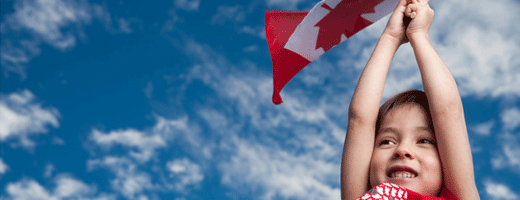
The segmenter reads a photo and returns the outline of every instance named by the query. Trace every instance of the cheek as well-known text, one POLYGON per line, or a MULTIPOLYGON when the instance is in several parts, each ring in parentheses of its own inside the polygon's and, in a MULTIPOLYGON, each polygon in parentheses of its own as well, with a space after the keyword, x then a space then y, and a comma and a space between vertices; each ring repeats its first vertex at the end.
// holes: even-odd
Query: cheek
POLYGON ((385 157, 384 152, 378 151, 374 151, 372 157, 370 165, 369 174, 370 184, 372 187, 380 184, 382 178, 384 178, 380 176, 384 175, 384 172, 386 168, 387 159, 385 159, 385 157))
POLYGON ((439 194, 441 190, 443 183, 442 164, 441 166, 440 158, 436 150, 435 153, 429 152, 428 154, 424 156, 422 160, 423 162, 422 167, 427 173, 427 179, 425 183, 428 187, 424 188, 425 190, 423 193, 434 196, 439 194))
POLYGON ((423 154, 424 155, 422 161, 423 159, 424 164, 423 167, 425 167, 431 176, 438 177, 442 177, 442 168, 439 155, 438 154, 436 150, 432 151, 428 151, 423 154))
POLYGON ((440 158, 437 152, 438 151, 428 151, 426 154, 425 159, 424 159, 428 167, 429 165, 432 168, 439 169, 439 171, 441 166, 440 159, 440 158))

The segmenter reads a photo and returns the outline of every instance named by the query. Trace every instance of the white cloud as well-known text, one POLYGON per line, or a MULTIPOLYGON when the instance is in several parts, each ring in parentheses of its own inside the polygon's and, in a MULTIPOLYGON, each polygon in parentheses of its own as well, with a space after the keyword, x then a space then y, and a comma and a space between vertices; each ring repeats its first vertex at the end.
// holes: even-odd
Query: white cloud
POLYGON ((122 32, 127 33, 131 33, 132 31, 132 29, 130 27, 130 22, 128 20, 121 18, 119 20, 119 27, 122 32))
POLYGON ((257 52, 259 51, 259 47, 256 45, 251 45, 243 48, 244 52, 257 52))
POLYGON ((515 107, 502 111, 501 116, 502 126, 506 132, 499 135, 499 140, 498 142, 501 148, 499 148, 498 152, 495 152, 495 155, 491 160, 492 167, 495 169, 502 169, 507 167, 512 171, 520 174, 520 139, 518 136, 520 133, 513 134, 509 132, 513 130, 517 127, 519 123, 520 111, 515 107))
POLYGON ((42 108, 41 104, 36 102, 36 97, 28 89, 20 92, 7 95, 0 95, 0 141, 6 141, 12 138, 19 139, 22 146, 27 147, 32 147, 35 145, 33 141, 28 138, 32 135, 46 133, 48 132, 47 126, 59 127, 59 122, 60 114, 57 109, 52 107, 48 108, 42 108))
POLYGON ((504 133, 500 135, 499 145, 502 147, 499 150, 491 160, 492 167, 495 169, 502 169, 508 167, 512 171, 520 174, 520 141, 517 135, 515 135, 508 133, 504 133))
POLYGON ((217 24, 222 25, 227 22, 229 21, 236 22, 243 22, 245 19, 245 12, 244 12, 242 7, 238 5, 234 5, 236 6, 219 6, 217 9, 217 13, 213 15, 211 20, 211 24, 217 24))
POLYGON ((204 179, 199 165, 185 159, 175 159, 167 163, 168 162, 155 158, 165 150, 169 149, 191 151, 193 155, 205 158, 211 157, 209 149, 213 144, 201 145, 202 139, 199 138, 197 125, 188 124, 188 118, 184 117, 176 120, 172 120, 159 116, 155 116, 156 121, 155 126, 138 130, 132 128, 115 130, 104 133, 98 130, 94 129, 91 133, 90 137, 95 145, 92 150, 101 149, 102 153, 93 152, 93 157, 87 161, 87 167, 89 171, 101 169, 108 169, 114 177, 110 181, 112 189, 118 192, 127 199, 147 199, 148 195, 163 191, 175 191, 179 193, 186 193, 188 186, 196 186, 204 179), (170 171, 181 166, 185 166, 186 171, 170 171), (148 171, 151 167, 152 171, 148 171))
POLYGON ((91 188, 87 185, 81 181, 72 178, 67 176, 61 176, 63 177, 59 177, 56 181, 57 186, 54 190, 54 195, 59 198, 66 198, 82 196, 91 193, 92 188, 91 188))
POLYGON ((62 139, 56 136, 55 135, 52 139, 52 144, 59 145, 64 145, 65 143, 66 142, 62 139))
POLYGON ((128 33, 132 32, 131 25, 139 20, 132 19, 130 20, 121 18, 116 21, 117 25, 116 31, 112 27, 112 19, 106 8, 102 6, 94 4, 90 4, 86 1, 66 0, 22 0, 14 2, 13 12, 4 16, 1 24, 2 44, 0 52, 1 64, 5 72, 6 78, 12 72, 20 75, 21 79, 26 79, 26 65, 35 57, 41 53, 40 46, 44 43, 62 51, 66 51, 76 46, 78 38, 84 40, 86 37, 83 27, 91 23, 92 18, 96 19, 102 22, 107 30, 112 32, 117 32, 128 33))
POLYGON ((84 24, 89 24, 91 19, 90 8, 88 4, 84 2, 78 3, 74 1, 48 0, 41 0, 33 1, 23 0, 14 2, 14 13, 5 16, 2 22, 2 27, 7 27, 2 32, 1 63, 6 70, 6 76, 10 72, 18 73, 22 79, 26 78, 25 69, 25 65, 34 57, 40 54, 40 50, 39 46, 42 41, 58 49, 63 50, 69 49, 76 45, 76 35, 82 36, 84 34, 76 27, 80 27, 84 24))
POLYGON ((340 199, 340 193, 339 184, 332 184, 338 181, 339 163, 328 162, 321 159, 317 159, 308 152, 298 156, 285 150, 280 148, 262 145, 238 139, 232 144, 237 146, 229 162, 223 162, 220 166, 222 170, 223 174, 222 182, 236 188, 238 190, 243 190, 242 185, 247 184, 251 188, 260 188, 266 192, 258 199, 272 199, 278 196, 289 199, 293 198, 300 199, 340 199))
POLYGON ((147 135, 147 133, 142 132, 132 129, 128 129, 126 130, 122 130, 112 131, 109 133, 103 133, 97 130, 92 130, 92 140, 97 144, 104 147, 110 148, 115 145, 121 145, 130 148, 136 148, 140 150, 137 152, 133 151, 128 153, 133 157, 139 160, 144 161, 148 161, 154 154, 155 149, 160 148, 166 146, 166 143, 160 135, 147 135))
POLYGON ((129 159, 122 157, 117 157, 107 156, 102 159, 98 159, 90 160, 87 163, 89 171, 99 167, 106 167, 110 169, 114 173, 116 177, 112 180, 110 182, 113 189, 120 192, 123 196, 129 199, 136 199, 140 197, 145 190, 150 190, 154 188, 150 175, 147 173, 139 170, 138 165, 129 159))
POLYGON ((490 135, 491 131, 491 130, 495 125, 495 121, 492 120, 490 121, 479 124, 476 125, 471 127, 470 129, 476 133, 480 135, 486 136, 490 135))
POLYGON ((24 28, 33 32, 44 39, 49 44, 59 49, 66 49, 75 45, 75 38, 71 32, 64 33, 61 29, 71 24, 86 24, 90 23, 91 17, 88 5, 71 1, 51 0, 38 0, 36 1, 22 1, 14 5, 15 13, 8 17, 8 23, 15 29, 24 28))
POLYGON ((201 172, 200 166, 198 164, 194 163, 186 158, 181 159, 175 159, 171 161, 166 164, 167 169, 170 171, 170 178, 172 179, 176 189, 180 191, 184 190, 186 186, 193 185, 197 185, 204 180, 204 176, 201 172))
POLYGON ((520 111, 518 108, 514 107, 501 112, 501 118, 503 126, 506 130, 513 130, 519 126, 520 124, 520 111))
POLYGON ((519 199, 519 195, 517 194, 513 191, 507 186, 503 184, 493 182, 488 180, 484 182, 486 194, 487 193, 492 199, 497 200, 514 200, 519 199))
POLYGON ((200 1, 201 0, 175 0, 175 5, 178 9, 179 8, 189 11, 197 11, 199 7, 200 1))
POLYGON ((32 180, 23 180, 16 183, 11 183, 6 186, 6 193, 13 199, 35 199, 33 200, 41 199, 45 199, 49 200, 53 199, 57 199, 58 198, 52 196, 49 192, 38 183, 36 181, 32 180))
POLYGON ((149 99, 151 99, 153 96, 153 84, 152 82, 148 82, 146 88, 143 89, 143 93, 144 92, 146 97, 149 99))
POLYGON ((4 163, 2 158, 0 156, 0 175, 2 175, 6 173, 9 169, 9 166, 5 163, 4 163))
POLYGON ((90 186, 79 180, 73 178, 67 175, 59 175, 54 181, 56 186, 53 190, 49 190, 44 187, 34 180, 30 179, 23 179, 17 182, 7 184, 6 189, 6 195, 8 195, 9 199, 18 200, 23 200, 27 199, 36 200, 48 200, 71 199, 95 199, 102 200, 115 199, 114 197, 109 195, 103 194, 96 194, 96 190, 94 186, 90 186))
POLYGON ((212 129, 216 130, 219 129, 225 130, 226 129, 228 125, 228 121, 227 117, 218 111, 214 109, 203 109, 199 111, 199 114, 204 118, 206 122, 208 122, 212 129))
POLYGON ((258 37, 262 39, 265 39, 266 37, 266 35, 264 27, 262 26, 253 27, 249 26, 245 26, 238 30, 239 33, 245 33, 253 36, 258 37))
POLYGON ((55 169, 54 165, 49 163, 49 164, 46 165, 45 168, 44 174, 43 174, 45 178, 50 178, 55 170, 55 169))

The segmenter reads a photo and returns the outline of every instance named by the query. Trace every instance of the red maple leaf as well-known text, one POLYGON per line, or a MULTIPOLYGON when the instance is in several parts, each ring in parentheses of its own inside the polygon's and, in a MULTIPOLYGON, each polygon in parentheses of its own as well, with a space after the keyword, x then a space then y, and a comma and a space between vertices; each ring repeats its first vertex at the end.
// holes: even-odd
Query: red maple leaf
POLYGON ((325 17, 318 22, 315 26, 320 28, 315 49, 323 48, 325 52, 341 42, 341 35, 344 34, 348 38, 350 37, 365 27, 373 23, 361 17, 361 14, 366 13, 375 13, 374 7, 384 0, 343 0, 333 9, 324 3, 320 6, 330 11, 325 17))

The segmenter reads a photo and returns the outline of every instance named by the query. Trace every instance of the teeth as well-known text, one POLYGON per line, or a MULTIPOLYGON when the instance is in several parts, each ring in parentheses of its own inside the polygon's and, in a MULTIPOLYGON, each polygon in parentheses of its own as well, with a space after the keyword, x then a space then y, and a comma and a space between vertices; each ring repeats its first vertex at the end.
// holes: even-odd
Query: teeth
POLYGON ((411 178, 415 178, 416 177, 415 174, 413 174, 409 172, 393 172, 390 177, 392 178, 397 177, 411 178))

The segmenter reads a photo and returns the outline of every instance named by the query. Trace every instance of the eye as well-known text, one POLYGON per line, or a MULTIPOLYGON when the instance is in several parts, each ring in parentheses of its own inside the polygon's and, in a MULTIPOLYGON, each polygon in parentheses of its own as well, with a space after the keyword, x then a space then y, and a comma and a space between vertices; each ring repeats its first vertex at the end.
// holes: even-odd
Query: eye
POLYGON ((435 145, 435 142, 433 140, 429 139, 422 139, 418 141, 418 143, 423 144, 430 144, 435 145))
POLYGON ((390 140, 386 139, 382 140, 379 142, 380 147, 382 145, 389 145, 396 144, 396 143, 390 140))

